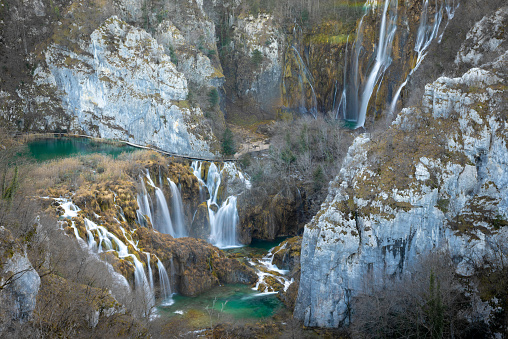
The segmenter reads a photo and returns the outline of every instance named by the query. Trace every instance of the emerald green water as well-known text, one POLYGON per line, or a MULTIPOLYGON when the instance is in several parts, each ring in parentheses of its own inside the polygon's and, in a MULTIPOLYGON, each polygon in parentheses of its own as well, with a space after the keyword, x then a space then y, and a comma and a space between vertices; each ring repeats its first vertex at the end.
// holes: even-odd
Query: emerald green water
POLYGON ((115 158, 123 152, 131 152, 137 149, 136 148, 128 145, 94 141, 94 140, 87 138, 49 138, 47 139, 39 139, 27 143, 29 155, 39 162, 74 156, 91 154, 95 153, 106 154, 114 157, 115 158))
POLYGON ((216 287, 196 297, 188 297, 177 295, 173 295, 174 304, 170 306, 159 306, 159 312, 161 315, 172 316, 181 316, 185 317, 191 315, 195 317, 200 315, 204 317, 203 321, 207 321, 208 313, 213 308, 215 317, 219 316, 236 319, 257 319, 271 317, 278 309, 282 307, 282 302, 277 298, 276 294, 260 294, 247 285, 235 284, 216 287))

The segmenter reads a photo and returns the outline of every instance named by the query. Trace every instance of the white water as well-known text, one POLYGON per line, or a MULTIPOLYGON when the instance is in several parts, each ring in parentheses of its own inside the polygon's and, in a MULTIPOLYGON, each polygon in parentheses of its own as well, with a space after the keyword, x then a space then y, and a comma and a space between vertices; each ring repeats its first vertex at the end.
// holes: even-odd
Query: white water
MULTIPOLYGON (((134 254, 129 253, 128 248, 125 244, 112 233, 111 233, 104 227, 98 225, 86 218, 84 218, 84 222, 87 233, 87 242, 90 249, 99 251, 99 253, 105 250, 109 251, 113 250, 117 252, 119 258, 125 258, 130 257, 133 262, 135 270, 134 274, 135 280, 135 287, 138 292, 142 293, 147 310, 156 304, 154 294, 148 279, 147 278, 143 265, 134 254), (95 239, 94 233, 96 233, 98 237, 98 243, 95 239)), ((149 265, 149 272, 151 271, 151 267, 149 265)))
POLYGON ((153 273, 152 271, 150 258, 150 254, 149 252, 145 252, 145 253, 147 256, 147 260, 148 274, 150 286, 150 287, 153 292, 154 288, 153 273))
MULTIPOLYGON (((365 17, 371 10, 376 11, 378 7, 376 0, 367 0, 365 4, 366 11, 358 26, 354 46, 349 60, 346 50, 346 64, 344 73, 345 77, 340 101, 335 114, 336 118, 341 117, 346 120, 354 122, 356 128, 363 127, 365 122, 370 100, 377 85, 381 84, 386 70, 392 64, 392 45, 397 28, 396 24, 398 0, 384 0, 379 29, 379 39, 375 46, 373 55, 366 55, 362 45, 364 32, 363 23, 365 17), (361 58, 363 63, 371 65, 361 74, 360 63, 361 58), (374 57, 373 62, 369 63, 367 58, 374 57)), ((409 78, 420 65, 426 55, 427 51, 431 44, 436 38, 440 42, 445 28, 453 17, 458 5, 457 0, 435 0, 433 6, 429 0, 423 0, 422 11, 414 49, 416 53, 416 60, 415 65, 405 80, 394 93, 389 108, 390 112, 394 111, 402 90, 408 82, 409 78), (445 27, 441 30, 441 25, 446 11, 447 21, 445 27)))
POLYGON ((255 267, 260 266, 262 267, 262 270, 258 269, 258 280, 256 284, 252 289, 258 291, 262 294, 279 293, 268 285, 265 281, 265 277, 271 277, 278 281, 283 287, 284 293, 288 288, 293 283, 294 279, 289 280, 286 275, 290 272, 287 270, 280 270, 277 266, 273 264, 274 255, 286 247, 285 243, 277 252, 273 252, 274 248, 271 249, 267 255, 260 260, 255 261, 249 261, 249 263, 255 267))
MULTIPOLYGON (((239 220, 236 202, 237 202, 236 196, 229 196, 219 207, 217 201, 219 188, 220 188, 223 171, 236 171, 236 167, 233 168, 231 165, 225 164, 223 170, 219 171, 216 165, 212 162, 208 169, 206 185, 210 197, 207 201, 211 232, 208 240, 212 244, 220 248, 227 248, 240 247, 236 235, 236 228, 239 220)), ((202 181, 201 174, 201 170, 197 170, 202 166, 195 161, 192 165, 193 172, 198 179, 202 181)), ((246 186, 251 184, 246 178, 242 176, 244 182, 246 186)))
POLYGON ((137 197, 137 202, 140 209, 136 211, 138 224, 146 226, 148 223, 148 219, 152 224, 154 221, 152 215, 150 205, 149 198, 143 178, 141 178, 141 193, 139 193, 137 197))
POLYGON ((445 11, 446 11, 448 20, 447 20, 446 24, 438 38, 438 43, 440 43, 445 30, 450 20, 454 17, 455 11, 459 6, 455 4, 455 0, 447 0, 443 3, 441 3, 440 7, 435 9, 435 11, 432 21, 429 17, 430 13, 429 4, 429 0, 424 0, 420 17, 420 24, 418 29, 416 41, 414 49, 417 55, 416 63, 414 67, 410 72, 408 76, 395 93, 395 94, 390 105, 390 113, 394 113, 401 92, 414 72, 417 70, 427 54, 427 50, 430 46, 432 42, 438 35, 445 11))
MULTIPOLYGON (((359 65, 358 63, 361 50, 360 46, 363 35, 362 28, 363 18, 358 28, 358 36, 355 45, 355 53, 354 57, 355 63, 353 70, 352 69, 354 82, 347 88, 350 90, 350 98, 344 101, 346 108, 346 118, 356 122, 356 128, 364 127, 369 102, 376 85, 386 69, 392 63, 392 44, 396 30, 397 8, 398 0, 385 0, 381 20, 379 31, 379 40, 375 47, 375 58, 373 66, 369 70, 368 75, 364 84, 360 84, 359 65), (348 102, 353 103, 348 106, 348 102)), ((373 2, 369 0, 365 6, 372 6, 373 2)))
POLYGON ((172 218, 175 233, 174 237, 183 237, 187 236, 187 232, 185 224, 185 219, 182 200, 180 192, 176 184, 168 178, 167 179, 169 183, 172 196, 171 200, 172 204, 172 212, 173 220, 172 218))
POLYGON ((156 186, 155 191, 157 206, 156 221, 154 226, 157 231, 161 233, 168 234, 176 238, 176 233, 174 229, 169 210, 168 205, 162 190, 157 187, 156 186))
POLYGON ((158 259, 157 265, 158 269, 160 287, 161 293, 161 297, 163 300, 161 304, 163 306, 169 306, 173 304, 174 302, 172 298, 171 284, 166 270, 164 266, 160 260, 158 259))

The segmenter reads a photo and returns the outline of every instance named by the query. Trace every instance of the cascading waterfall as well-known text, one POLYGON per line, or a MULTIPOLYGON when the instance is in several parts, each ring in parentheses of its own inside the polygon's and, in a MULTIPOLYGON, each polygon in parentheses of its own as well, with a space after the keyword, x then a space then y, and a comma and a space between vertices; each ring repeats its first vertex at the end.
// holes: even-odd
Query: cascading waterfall
POLYGON ((137 202, 140 209, 136 211, 138 224, 146 226, 149 219, 152 224, 154 221, 152 217, 151 209, 150 207, 151 205, 149 201, 150 198, 147 192, 146 187, 142 178, 141 179, 141 192, 137 196, 137 202))
POLYGON ((161 189, 156 186, 155 191, 157 206, 156 221, 154 226, 159 233, 169 234, 174 237, 177 235, 174 229, 169 210, 165 197, 161 189))
MULTIPOLYGON (((416 41, 414 49, 417 56, 415 65, 405 80, 396 91, 390 106, 390 113, 393 113, 395 109, 402 90, 406 85, 413 73, 417 70, 427 54, 427 50, 430 46, 432 42, 438 35, 445 11, 447 14, 447 21, 438 39, 438 43, 440 43, 445 30, 448 25, 449 21, 453 18, 455 11, 458 7, 458 2, 456 5, 454 0, 445 0, 440 7, 435 9, 433 20, 429 20, 430 9, 429 8, 429 0, 424 0, 416 41)), ((437 0, 436 2, 436 8, 437 6, 437 0)))
POLYGON ((198 180, 199 187, 200 201, 203 201, 207 198, 205 198, 205 193, 203 187, 207 186, 201 178, 202 166, 202 162, 200 161, 193 161, 191 165, 191 169, 192 169, 194 175, 198 180))
MULTIPOLYGON (((398 0, 385 0, 381 17, 381 23, 379 29, 379 40, 375 47, 375 58, 373 64, 368 70, 365 82, 360 81, 364 78, 360 73, 359 62, 360 55, 363 51, 361 46, 363 38, 363 17, 361 20, 357 30, 357 38, 355 42, 352 59, 353 66, 350 71, 351 73, 344 85, 344 90, 338 110, 342 107, 343 117, 347 120, 355 122, 355 128, 364 127, 369 102, 375 87, 392 61, 392 44, 396 30, 397 8, 398 0)), ((370 8, 376 8, 374 0, 368 0, 365 5, 367 9, 364 18, 370 8)))
MULTIPOLYGON (((368 106, 376 86, 382 83, 385 72, 392 62, 392 46, 397 28, 397 0, 384 0, 379 29, 379 40, 374 48, 373 61, 364 74, 360 74, 360 60, 366 57, 370 59, 371 55, 366 55, 362 45, 364 33, 363 21, 365 17, 371 10, 375 11, 377 7, 377 0, 367 0, 365 4, 366 11, 359 24, 357 30, 356 39, 350 56, 346 53, 346 64, 344 72, 344 82, 340 100, 335 112, 335 116, 353 122, 355 128, 364 127, 368 106)), ((436 39, 440 42, 445 28, 453 17, 458 5, 457 0, 435 0, 435 5, 432 9, 430 0, 423 0, 422 11, 414 49, 416 53, 416 63, 405 80, 394 93, 388 109, 393 112, 401 93, 409 78, 420 65, 423 60, 432 41, 436 39), (447 21, 443 30, 441 26, 446 11, 447 21)))
POLYGON ((161 306, 169 306, 173 304, 171 286, 170 280, 166 270, 164 266, 160 260, 158 259, 157 265, 158 269, 159 279, 160 284, 161 296, 163 299, 161 306))
POLYGON ((237 198, 234 196, 229 196, 216 213, 209 209, 209 213, 211 229, 210 242, 220 248, 237 247, 238 245, 236 238, 236 226, 238 223, 239 218, 237 210, 237 198))
MULTIPOLYGON (((135 268, 134 277, 135 275, 135 287, 138 292, 141 292, 148 309, 156 304, 152 286, 147 278, 142 262, 133 254, 129 253, 127 245, 126 245, 112 233, 108 231, 105 227, 99 226, 87 218, 84 218, 84 223, 87 234, 87 241, 89 248, 93 250, 97 249, 99 253, 105 250, 109 251, 113 250, 117 252, 119 258, 131 258, 135 268), (98 242, 95 241, 94 231, 98 237, 98 242)), ((149 268, 148 269, 151 273, 151 268, 148 263, 149 268)))
POLYGON ((174 237, 183 237, 187 236, 187 232, 185 224, 185 217, 184 213, 182 200, 181 196, 180 191, 176 185, 171 179, 167 178, 169 183, 172 196, 171 200, 172 202, 172 212, 174 229, 175 233, 174 237))
MULTIPOLYGON (((212 162, 208 169, 206 185, 210 197, 207 201, 208 211, 211 230, 209 238, 210 243, 220 248, 228 248, 241 246, 236 239, 236 229, 239 219, 237 209, 237 200, 235 196, 229 196, 219 208, 217 199, 219 188, 221 184, 221 178, 222 172, 219 171, 216 165, 212 162)), ((201 166, 196 160, 192 165, 191 169, 197 178, 202 182, 201 171, 196 169, 201 166)), ((223 169, 231 170, 226 164, 223 169)))

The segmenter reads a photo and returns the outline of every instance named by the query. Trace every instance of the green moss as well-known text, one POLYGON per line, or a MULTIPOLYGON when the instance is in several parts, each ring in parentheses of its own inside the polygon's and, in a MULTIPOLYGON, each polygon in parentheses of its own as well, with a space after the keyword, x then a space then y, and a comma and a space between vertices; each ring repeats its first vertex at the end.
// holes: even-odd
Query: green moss
POLYGON ((448 212, 448 208, 450 201, 449 199, 438 199, 437 202, 436 207, 444 213, 446 213, 448 212))

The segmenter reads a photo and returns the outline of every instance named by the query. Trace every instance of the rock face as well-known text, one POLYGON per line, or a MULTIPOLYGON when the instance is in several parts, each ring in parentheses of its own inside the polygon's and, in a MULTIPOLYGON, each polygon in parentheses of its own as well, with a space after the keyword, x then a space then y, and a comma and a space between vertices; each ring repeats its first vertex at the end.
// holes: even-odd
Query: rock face
POLYGON ((463 67, 464 56, 474 55, 474 64, 480 67, 470 69, 458 78, 441 77, 426 87, 421 106, 404 109, 386 132, 376 139, 362 134, 353 143, 339 175, 330 185, 330 192, 320 211, 306 227, 302 241, 300 286, 294 314, 308 326, 336 327, 345 322, 350 300, 370 284, 382 286, 404 273, 426 253, 440 249, 447 251, 452 258, 459 274, 468 275, 473 273, 474 258, 494 258, 499 245, 507 241, 508 230, 502 226, 508 217, 508 117, 506 113, 506 90, 508 54, 502 42, 489 49, 487 55, 483 58, 483 46, 470 41, 486 41, 488 29, 484 26, 497 22, 506 22, 508 10, 504 7, 478 23, 469 34, 457 59, 458 68, 463 67))
POLYGON ((183 74, 177 71, 170 58, 152 37, 143 30, 129 25, 113 16, 92 33, 86 47, 87 53, 77 54, 54 45, 50 47, 46 53, 46 62, 51 73, 38 80, 40 84, 49 83, 57 87, 62 95, 62 106, 70 116, 69 129, 89 135, 113 139, 121 139, 144 145, 149 144, 179 154, 211 155, 210 149, 206 139, 212 138, 212 133, 203 123, 203 114, 199 108, 191 108, 186 100, 188 95, 187 82, 183 74))
MULTIPOLYGON (((37 296, 41 282, 38 274, 33 268, 22 248, 13 238, 10 232, 3 227, 0 227, 0 256, 1 260, 0 269, 0 301, 2 305, 1 318, 13 319, 12 321, 24 322, 30 319, 35 308, 37 296)), ((0 324, 0 334, 2 330, 4 324, 0 324)))

